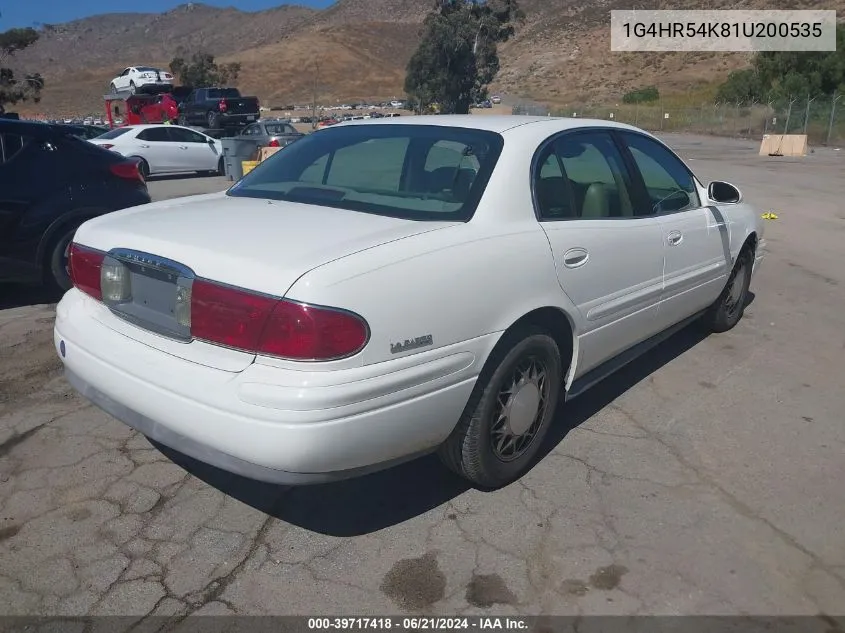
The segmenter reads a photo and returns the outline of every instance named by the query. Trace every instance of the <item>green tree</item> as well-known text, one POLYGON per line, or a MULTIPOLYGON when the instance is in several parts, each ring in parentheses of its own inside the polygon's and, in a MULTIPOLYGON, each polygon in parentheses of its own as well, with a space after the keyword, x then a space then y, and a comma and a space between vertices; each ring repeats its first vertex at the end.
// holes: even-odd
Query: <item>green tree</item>
POLYGON ((781 101, 794 97, 819 96, 845 91, 845 24, 838 24, 836 30, 837 50, 828 52, 761 52, 755 55, 751 68, 732 72, 717 93, 717 99, 744 102, 772 100, 781 101))
POLYGON ((16 76, 14 70, 6 65, 16 53, 34 44, 39 39, 39 34, 34 28, 14 28, 0 33, 0 113, 5 112, 5 105, 30 100, 36 102, 40 101, 40 93, 44 86, 44 79, 39 73, 27 74, 21 78, 16 76))
POLYGON ((213 55, 202 51, 195 52, 188 57, 186 51, 181 48, 177 50, 177 55, 170 61, 170 69, 178 78, 182 85, 198 88, 205 87, 223 87, 230 83, 236 82, 241 69, 241 63, 217 64, 213 55))
POLYGON ((405 84, 405 90, 420 111, 425 111, 433 103, 438 103, 441 112, 467 114, 472 104, 486 98, 487 90, 500 68, 497 45, 509 40, 515 32, 515 26, 525 18, 516 0, 436 0, 434 10, 425 18, 422 41, 408 63, 405 84))
POLYGON ((760 75, 754 67, 731 72, 726 80, 718 89, 716 95, 716 102, 722 102, 737 103, 743 106, 762 101, 764 92, 760 75))

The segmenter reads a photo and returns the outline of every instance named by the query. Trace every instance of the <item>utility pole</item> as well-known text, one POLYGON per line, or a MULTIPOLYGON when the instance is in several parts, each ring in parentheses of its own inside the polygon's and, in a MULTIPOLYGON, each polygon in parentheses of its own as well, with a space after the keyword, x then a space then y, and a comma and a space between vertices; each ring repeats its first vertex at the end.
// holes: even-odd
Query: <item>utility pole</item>
POLYGON ((827 136, 826 145, 829 145, 830 143, 834 121, 835 111, 837 101, 843 96, 841 94, 837 95, 834 93, 831 106, 831 111, 827 136))

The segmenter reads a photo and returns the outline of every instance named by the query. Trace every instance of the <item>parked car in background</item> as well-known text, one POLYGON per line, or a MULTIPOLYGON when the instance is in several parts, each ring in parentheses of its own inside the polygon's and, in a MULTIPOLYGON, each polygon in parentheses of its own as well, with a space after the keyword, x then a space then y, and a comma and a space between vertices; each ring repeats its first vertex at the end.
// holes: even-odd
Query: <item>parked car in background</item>
POLYGON ((110 88, 111 93, 128 92, 132 94, 147 92, 161 92, 171 90, 173 86, 173 75, 158 68, 146 66, 139 66, 125 68, 120 74, 111 81, 110 88))
POLYGON ((65 291, 72 286, 67 272, 67 249, 78 226, 87 220, 116 210, 149 203, 150 197, 136 162, 97 147, 79 138, 68 127, 41 123, 0 120, 0 281, 44 282, 65 291))
POLYGON ((725 332, 742 319, 752 276, 765 252, 762 219, 734 185, 719 181, 704 185, 668 146, 639 128, 607 121, 518 116, 489 117, 442 115, 346 123, 306 137, 258 165, 227 192, 169 201, 85 223, 78 231, 70 254, 75 288, 58 304, 54 340, 71 385, 100 407, 152 439, 195 458, 245 476, 286 484, 316 483, 357 475, 437 450, 445 465, 480 487, 493 488, 513 482, 531 466, 552 423, 558 401, 574 397, 693 320, 709 331, 725 332))
POLYGON ((139 168, 144 177, 155 174, 189 172, 201 172, 209 174, 222 175, 224 171, 222 145, 220 141, 192 129, 174 125, 155 124, 120 127, 113 129, 89 142, 127 157, 137 159, 139 163, 139 168))
POLYGON ((207 127, 209 129, 243 127, 260 119, 260 104, 258 98, 253 96, 243 97, 236 88, 197 88, 179 104, 179 124, 183 126, 195 125, 207 127))
POLYGON ((495 95, 491 97, 492 104, 497 104, 495 105, 501 104, 501 98, 499 95, 495 95))
POLYGON ((250 141, 254 141, 257 147, 284 147, 295 141, 299 140, 305 135, 298 131, 289 123, 282 120, 266 119, 257 123, 251 124, 242 130, 235 138, 239 140, 250 141))
POLYGON ((101 135, 109 131, 109 127, 83 124, 81 125, 70 125, 64 126, 73 135, 84 140, 89 140, 101 135))

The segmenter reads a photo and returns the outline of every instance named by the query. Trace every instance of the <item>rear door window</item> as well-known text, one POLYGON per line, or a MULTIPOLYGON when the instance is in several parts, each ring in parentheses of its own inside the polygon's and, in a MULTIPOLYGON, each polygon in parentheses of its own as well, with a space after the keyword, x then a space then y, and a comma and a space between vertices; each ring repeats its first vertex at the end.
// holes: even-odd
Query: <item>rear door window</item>
POLYGON ((0 164, 9 162, 22 152, 22 151, 33 139, 27 136, 16 134, 4 133, 0 135, 0 164))
POLYGON ((158 127, 156 128, 146 128, 138 133, 137 138, 140 140, 151 142, 170 142, 171 139, 168 133, 168 127, 158 127))

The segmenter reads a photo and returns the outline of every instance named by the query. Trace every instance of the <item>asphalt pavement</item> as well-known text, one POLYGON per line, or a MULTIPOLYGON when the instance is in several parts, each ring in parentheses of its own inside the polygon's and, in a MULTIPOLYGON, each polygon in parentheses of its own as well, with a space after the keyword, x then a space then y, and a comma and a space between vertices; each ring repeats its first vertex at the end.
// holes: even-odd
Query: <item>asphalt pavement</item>
MULTIPOLYGON (((375 614, 398 613, 473 614, 841 614, 845 609, 845 278, 845 218, 842 153, 822 148, 802 159, 759 157, 757 142, 676 136, 666 137, 703 179, 722 178, 738 184, 750 201, 780 218, 766 223, 770 254, 752 284, 753 299, 742 322, 728 334, 704 336, 692 326, 575 401, 562 406, 540 463, 520 481, 496 493, 472 490, 428 458, 360 479, 324 486, 288 489, 245 480, 160 449, 75 395, 62 377, 51 339, 54 305, 39 293, 0 285, 0 491, 0 614, 375 614)), ((156 199, 226 189, 224 178, 154 179, 149 188, 156 199)))

